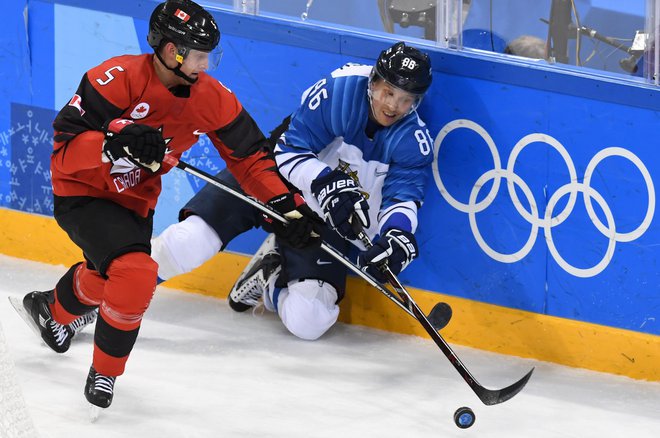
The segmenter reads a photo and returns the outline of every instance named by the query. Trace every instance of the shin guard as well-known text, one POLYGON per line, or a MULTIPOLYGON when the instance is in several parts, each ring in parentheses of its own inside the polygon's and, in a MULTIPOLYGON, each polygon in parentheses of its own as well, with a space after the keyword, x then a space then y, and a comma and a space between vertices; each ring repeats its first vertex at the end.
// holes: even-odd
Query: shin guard
POLYGON ((125 364, 137 338, 138 333, 143 315, 149 305, 156 287, 158 266, 149 255, 139 252, 123 254, 112 262, 107 271, 108 280, 106 281, 94 338, 95 343, 93 365, 98 372, 107 376, 117 376, 123 373, 125 364))

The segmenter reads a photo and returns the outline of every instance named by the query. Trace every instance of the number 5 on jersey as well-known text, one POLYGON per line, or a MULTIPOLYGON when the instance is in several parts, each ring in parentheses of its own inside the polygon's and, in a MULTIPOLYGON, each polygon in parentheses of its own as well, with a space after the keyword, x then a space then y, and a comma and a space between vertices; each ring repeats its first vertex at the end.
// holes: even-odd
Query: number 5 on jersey
POLYGON ((110 82, 115 78, 111 72, 114 70, 116 70, 120 72, 124 72, 124 69, 120 66, 113 66, 105 72, 106 80, 101 80, 100 78, 96 79, 96 81, 99 85, 104 86, 108 84, 110 82))

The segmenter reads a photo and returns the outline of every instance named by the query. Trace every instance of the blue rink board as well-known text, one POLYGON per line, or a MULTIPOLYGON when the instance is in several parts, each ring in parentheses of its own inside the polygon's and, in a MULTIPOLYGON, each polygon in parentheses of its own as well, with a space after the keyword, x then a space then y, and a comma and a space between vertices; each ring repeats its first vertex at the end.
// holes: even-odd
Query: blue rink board
MULTIPOLYGON (((434 170, 430 171, 426 202, 420 214, 419 240, 422 256, 400 276, 405 283, 416 287, 520 309, 660 335, 660 276, 657 265, 660 234, 655 217, 655 185, 660 167, 657 136, 659 91, 643 85, 628 85, 615 79, 594 80, 584 76, 482 56, 429 48, 434 64, 434 84, 419 110, 437 143, 434 170), (544 219, 549 202, 555 204, 550 218, 544 219), (517 160, 506 170, 512 153, 517 160)), ((65 102, 55 96, 68 96, 86 70, 99 62, 86 48, 111 44, 119 53, 149 51, 144 39, 150 2, 116 2, 110 4, 94 1, 29 1, 30 31, 30 55, 35 63, 23 62, 29 51, 23 40, 14 44, 20 59, 8 59, 0 68, 11 80, 2 85, 0 119, 0 206, 48 214, 46 200, 39 200, 40 211, 34 211, 43 173, 18 170, 28 152, 15 130, 26 122, 28 111, 40 119, 40 130, 65 102), (111 34, 94 26, 78 26, 80 52, 68 33, 82 17, 107 21, 108 12, 119 12, 111 34), (68 51, 86 56, 66 56, 66 65, 52 55, 68 51), (29 195, 33 201, 18 202, 29 195), (85 10, 70 6, 84 4, 85 10)), ((321 76, 348 61, 372 63, 379 50, 390 44, 382 39, 218 12, 224 55, 217 77, 235 92, 266 133, 297 105, 301 92, 321 76)), ((176 169, 164 179, 165 188, 155 217, 157 233, 176 219, 179 207, 199 188, 199 183, 176 169)), ((205 137, 183 159, 212 173, 225 166, 205 137)), ((232 243, 230 249, 251 254, 264 234, 255 231, 232 243)), ((11 4, 12 11, 22 11, 20 5, 11 4)))

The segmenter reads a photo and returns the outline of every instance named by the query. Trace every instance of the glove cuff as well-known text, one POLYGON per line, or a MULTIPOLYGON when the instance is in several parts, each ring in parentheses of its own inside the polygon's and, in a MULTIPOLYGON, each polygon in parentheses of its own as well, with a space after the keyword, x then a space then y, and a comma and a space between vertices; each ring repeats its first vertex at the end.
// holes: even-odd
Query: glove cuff
MULTIPOLYGON (((304 204, 304 200, 302 200, 301 204, 297 204, 297 201, 295 195, 291 193, 285 193, 276 196, 267 201, 267 204, 279 213, 283 215, 292 211, 296 209, 299 205, 304 204)), ((299 199, 302 199, 301 195, 299 199)))
POLYGON ((124 119, 118 118, 107 121, 103 126, 103 130, 106 132, 106 137, 111 137, 115 134, 119 134, 122 129, 131 124, 135 122, 129 119, 124 119))

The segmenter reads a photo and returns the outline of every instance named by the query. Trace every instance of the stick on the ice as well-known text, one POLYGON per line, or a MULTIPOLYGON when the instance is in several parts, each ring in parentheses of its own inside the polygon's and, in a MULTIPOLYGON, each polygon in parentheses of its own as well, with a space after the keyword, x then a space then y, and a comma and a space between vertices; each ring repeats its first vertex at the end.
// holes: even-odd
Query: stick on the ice
MULTIPOLYGON (((386 271, 387 278, 401 297, 398 297, 354 264, 333 247, 322 241, 321 248, 393 301, 401 308, 416 319, 422 326, 465 381, 485 405, 494 405, 508 400, 520 392, 528 382, 534 370, 534 368, 519 380, 506 388, 493 390, 486 388, 477 381, 428 319, 424 313, 414 301, 392 272, 387 267, 388 275, 386 271)), ((277 220, 287 224, 287 219, 277 212, 259 201, 248 196, 230 187, 220 180, 209 174, 171 156, 166 154, 164 162, 187 172, 241 199, 277 220)))
MULTIPOLYGON (((443 352, 455 368, 484 404, 489 405, 497 404, 506 401, 514 396, 523 389, 529 379, 530 379, 534 369, 530 370, 523 378, 508 387, 498 390, 494 390, 486 388, 477 381, 440 334, 434 328, 428 317, 423 313, 411 296, 386 263, 378 267, 384 274, 388 282, 395 290, 399 295, 403 303, 426 330, 434 341, 443 352)), ((358 237, 367 249, 374 245, 359 224, 359 221, 354 220, 354 229, 358 237)))

